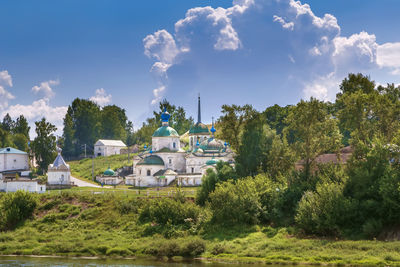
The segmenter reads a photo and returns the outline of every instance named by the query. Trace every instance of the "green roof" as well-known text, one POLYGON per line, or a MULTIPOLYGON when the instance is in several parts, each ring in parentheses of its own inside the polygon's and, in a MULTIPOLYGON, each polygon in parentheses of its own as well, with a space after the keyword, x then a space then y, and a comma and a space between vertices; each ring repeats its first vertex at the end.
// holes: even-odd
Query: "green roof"
POLYGON ((115 172, 111 169, 110 168, 106 170, 103 174, 105 176, 114 176, 115 174, 115 172))
POLYGON ((222 141, 216 139, 212 137, 213 138, 210 138, 201 142, 200 147, 202 149, 205 151, 210 150, 217 151, 215 150, 219 151, 224 149, 224 145, 222 142, 222 141))
POLYGON ((144 158, 137 163, 137 165, 160 165, 164 166, 164 161, 159 156, 153 155, 151 155, 144 158))
POLYGON ((199 124, 199 122, 197 123, 190 128, 189 133, 190 134, 201 134, 203 133, 208 134, 210 133, 208 128, 207 125, 204 124, 200 122, 199 124))
POLYGON ((25 152, 11 147, 8 147, 4 148, 0 148, 0 154, 28 154, 25 152))
POLYGON ((153 137, 167 137, 172 136, 179 137, 178 132, 177 134, 176 130, 171 127, 167 126, 163 126, 159 128, 154 132, 153 137))
POLYGON ((213 159, 208 160, 206 163, 206 165, 214 165, 218 163, 220 161, 218 160, 217 160, 213 158, 213 159))

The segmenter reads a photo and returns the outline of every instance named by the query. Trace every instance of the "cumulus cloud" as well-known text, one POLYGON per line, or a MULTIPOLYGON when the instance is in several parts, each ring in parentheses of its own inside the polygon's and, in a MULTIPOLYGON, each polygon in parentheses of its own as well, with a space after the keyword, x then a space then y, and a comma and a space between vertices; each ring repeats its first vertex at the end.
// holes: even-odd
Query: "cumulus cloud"
POLYGON ((9 113, 11 117, 15 119, 21 115, 24 115, 30 123, 31 129, 31 137, 35 136, 34 129, 35 129, 34 122, 39 120, 44 117, 51 123, 55 125, 57 128, 56 134, 61 135, 63 128, 63 120, 67 111, 67 106, 51 106, 50 99, 44 98, 35 101, 31 104, 25 105, 20 104, 12 105, 2 112, 2 117, 7 113, 9 113))
POLYGON ((46 98, 52 98, 55 94, 52 88, 52 87, 60 84, 59 80, 48 80, 50 81, 45 81, 40 83, 40 85, 35 85, 37 86, 32 87, 32 91, 36 94, 40 93, 46 98))
POLYGON ((105 89, 101 88, 100 89, 96 89, 95 94, 95 95, 90 98, 90 100, 96 103, 100 106, 104 106, 108 104, 112 101, 112 95, 106 93, 105 89))
POLYGON ((0 84, 11 87, 13 86, 12 79, 11 75, 9 74, 7 70, 3 70, 5 71, 0 71, 0 84))
MULTIPOLYGON (((350 72, 363 72, 381 68, 388 68, 389 74, 400 75, 400 43, 378 44, 375 35, 364 31, 347 36, 343 36, 338 21, 334 15, 328 13, 318 17, 312 10, 310 5, 294 0, 273 0, 267 1, 235 0, 231 7, 225 8, 218 7, 214 8, 209 6, 192 8, 187 11, 185 17, 177 21, 173 33, 161 30, 147 36, 144 40, 145 54, 155 61, 151 69, 152 73, 156 75, 158 87, 153 90, 153 105, 168 89, 166 79, 171 79, 167 74, 172 74, 175 65, 190 66, 197 75, 202 68, 206 69, 205 73, 217 63, 229 60, 230 64, 224 67, 228 69, 235 67, 236 73, 244 74, 248 69, 262 68, 268 65, 272 66, 277 75, 286 71, 291 67, 291 73, 285 73, 286 77, 293 77, 291 87, 301 91, 304 98, 312 96, 325 100, 333 100, 337 91, 340 81, 350 72), (290 57, 286 64, 281 62, 282 57, 290 57)), ((234 74, 229 78, 236 79, 234 74)))
POLYGON ((290 30, 293 30, 294 28, 294 23, 292 22, 286 22, 283 18, 276 15, 273 16, 273 21, 276 22, 280 23, 281 24, 283 28, 290 30))

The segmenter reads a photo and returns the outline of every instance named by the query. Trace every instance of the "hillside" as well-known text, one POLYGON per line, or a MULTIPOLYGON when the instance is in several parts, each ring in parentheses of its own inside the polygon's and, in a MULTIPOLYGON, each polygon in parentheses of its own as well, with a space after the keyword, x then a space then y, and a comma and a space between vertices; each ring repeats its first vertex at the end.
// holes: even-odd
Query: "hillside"
POLYGON ((107 157, 98 157, 94 159, 88 158, 77 161, 71 161, 67 163, 70 164, 71 172, 72 176, 79 178, 83 178, 87 180, 92 180, 92 164, 94 168, 94 176, 102 174, 106 169, 110 168, 115 170, 124 166, 128 166, 132 164, 132 159, 135 154, 130 154, 130 159, 128 162, 128 154, 122 155, 115 155, 107 157))

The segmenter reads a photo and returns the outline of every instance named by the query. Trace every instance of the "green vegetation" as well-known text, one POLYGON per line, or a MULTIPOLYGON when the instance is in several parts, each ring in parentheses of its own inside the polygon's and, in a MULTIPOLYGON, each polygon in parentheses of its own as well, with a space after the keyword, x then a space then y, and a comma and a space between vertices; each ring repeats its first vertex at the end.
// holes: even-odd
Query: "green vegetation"
MULTIPOLYGON (((49 193, 37 196, 37 204, 33 210, 33 216, 27 220, 23 219, 15 230, 0 232, 0 255, 50 255, 73 256, 126 257, 164 257, 168 258, 179 257, 201 257, 232 262, 294 263, 371 265, 378 264, 383 266, 400 264, 399 242, 365 241, 353 241, 326 239, 305 239, 297 235, 294 228, 273 228, 269 226, 251 226, 244 224, 237 224, 228 226, 213 221, 213 212, 207 208, 200 208, 180 195, 174 198, 148 199, 139 199, 130 195, 102 194, 97 195, 63 191, 61 194, 49 193)), ((23 197, 29 201, 34 196, 25 193, 1 194, 1 212, 5 207, 3 203, 5 196, 15 199, 23 197)))
POLYGON ((130 154, 130 161, 128 161, 128 154, 123 155, 114 155, 107 157, 97 157, 93 159, 93 163, 91 158, 87 158, 82 160, 67 162, 70 166, 72 176, 80 178, 83 178, 87 180, 92 180, 92 163, 94 167, 94 176, 100 175, 109 167, 114 170, 122 167, 131 165, 132 163, 133 154, 130 154))

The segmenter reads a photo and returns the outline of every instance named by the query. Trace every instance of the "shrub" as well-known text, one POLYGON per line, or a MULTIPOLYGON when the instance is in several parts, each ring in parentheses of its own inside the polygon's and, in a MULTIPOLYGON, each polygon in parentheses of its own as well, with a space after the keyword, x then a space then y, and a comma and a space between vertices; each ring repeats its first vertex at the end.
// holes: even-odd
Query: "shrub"
POLYGON ((335 183, 325 183, 317 185, 316 193, 309 191, 304 194, 298 206, 296 217, 295 217, 298 227, 308 233, 327 235, 332 235, 336 236, 341 234, 343 227, 347 226, 348 222, 353 220, 351 219, 352 212, 352 204, 350 200, 344 197, 343 192, 343 186, 335 183))
POLYGON ((9 193, 4 196, 0 204, 0 229, 5 230, 10 230, 16 228, 19 224, 23 222, 27 219, 31 217, 37 205, 37 201, 36 196, 32 194, 25 191, 18 191, 14 193, 9 193))
POLYGON ((259 198, 259 193, 257 189, 257 185, 252 177, 249 177, 241 180, 237 180, 237 182, 229 181, 219 184, 217 186, 214 192, 210 194, 210 207, 213 214, 212 218, 214 222, 226 225, 231 225, 236 223, 255 224, 257 223, 261 210, 261 204, 259 198))
POLYGON ((182 202, 167 198, 153 200, 141 211, 139 219, 143 222, 154 222, 161 225, 165 225, 169 224, 176 225, 181 225, 185 224, 189 221, 196 221, 201 211, 199 207, 192 203, 188 202, 182 203, 182 202))

